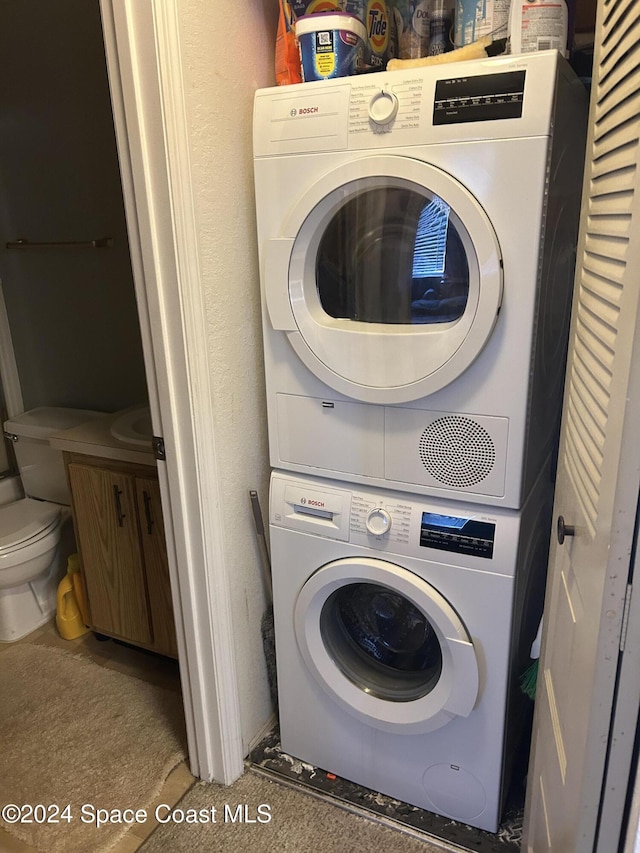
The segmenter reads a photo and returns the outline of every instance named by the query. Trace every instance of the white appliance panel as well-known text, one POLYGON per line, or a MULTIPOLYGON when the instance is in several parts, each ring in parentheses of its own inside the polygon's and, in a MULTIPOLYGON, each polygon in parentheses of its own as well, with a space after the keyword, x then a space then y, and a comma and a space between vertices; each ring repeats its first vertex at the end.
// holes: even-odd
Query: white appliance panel
MULTIPOLYGON (((270 520, 281 740, 283 751, 310 764, 396 798, 493 832, 497 829, 511 765, 524 717, 524 701, 516 680, 526 664, 542 608, 550 516, 550 485, 541 479, 521 512, 372 489, 274 472, 271 485, 270 520), (342 643, 334 615, 345 591, 369 584, 409 602, 430 621, 442 652, 442 663, 435 684, 406 696, 403 671, 397 672, 389 687, 374 663, 370 682, 368 669, 342 655, 353 643, 342 643), (321 493, 326 506, 349 508, 347 525, 342 512, 341 539, 325 533, 326 519, 287 516, 287 495, 304 496, 321 493), (479 523, 467 537, 469 518, 479 523)), ((413 690, 415 673, 410 674, 407 690, 413 690)))
MULTIPOLYGON (((584 88, 556 52, 543 53, 341 80, 257 92, 255 107, 255 178, 264 316, 264 336, 270 457, 274 468, 427 494, 514 508, 520 507, 556 442, 571 291, 587 105, 584 88), (462 204, 460 222, 473 215, 485 224, 469 228, 469 298, 461 316, 441 324, 357 322, 328 314, 313 282, 318 247, 340 201, 342 184, 344 206, 371 185, 403 190, 412 185, 428 195, 425 174, 437 174, 441 200, 469 197, 469 208, 462 204), (400 412, 404 407, 412 424, 416 411, 424 412, 424 431, 437 414, 458 418, 504 420, 496 446, 495 468, 484 483, 454 485, 426 478, 400 412), (515 117, 438 123, 449 90, 462 80, 483 86, 497 75, 523 73, 525 82, 515 117), (381 129, 368 118, 368 105, 378 90, 392 93, 400 103, 397 119, 381 129), (323 420, 326 440, 312 441, 316 407, 337 407, 351 403, 350 416, 323 420), (325 139, 315 135, 316 122, 328 121, 332 128, 325 139), (483 249, 480 232, 495 235, 485 243, 495 249, 483 249)), ((457 112, 477 108, 471 102, 457 112)))

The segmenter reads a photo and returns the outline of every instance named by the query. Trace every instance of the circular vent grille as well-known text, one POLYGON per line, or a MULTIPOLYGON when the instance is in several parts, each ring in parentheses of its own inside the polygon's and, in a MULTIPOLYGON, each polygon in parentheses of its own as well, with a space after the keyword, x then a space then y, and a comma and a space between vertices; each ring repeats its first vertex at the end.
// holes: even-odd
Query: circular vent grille
POLYGON ((447 416, 435 419, 423 432, 419 441, 419 455, 424 466, 435 479, 446 485, 460 488, 472 486, 486 478, 494 466, 496 455, 494 443, 488 432, 477 422, 461 416, 447 416))

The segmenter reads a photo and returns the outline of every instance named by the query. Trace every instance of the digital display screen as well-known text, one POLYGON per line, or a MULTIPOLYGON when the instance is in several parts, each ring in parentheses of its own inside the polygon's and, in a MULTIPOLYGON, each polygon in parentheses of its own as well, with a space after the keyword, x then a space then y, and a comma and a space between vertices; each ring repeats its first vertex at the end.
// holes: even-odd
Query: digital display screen
POLYGON ((493 555, 496 525, 491 522, 483 521, 473 518, 452 516, 427 512, 422 512, 420 539, 420 546, 427 547, 439 550, 491 559, 493 555))
POLYGON ((441 125, 522 117, 525 77, 526 72, 523 70, 484 75, 446 79, 437 81, 436 85, 433 116, 433 125, 441 125))

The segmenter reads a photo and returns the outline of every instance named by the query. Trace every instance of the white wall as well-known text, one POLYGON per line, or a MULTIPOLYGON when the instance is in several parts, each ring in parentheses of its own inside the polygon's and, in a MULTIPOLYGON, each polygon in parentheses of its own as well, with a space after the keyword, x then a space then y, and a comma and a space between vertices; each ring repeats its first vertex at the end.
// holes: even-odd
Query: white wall
POLYGON ((251 488, 259 492, 265 518, 267 509, 268 463, 260 317, 260 305, 252 171, 252 111, 255 88, 274 84, 273 59, 277 13, 277 0, 240 0, 231 4, 215 0, 180 0, 180 37, 194 193, 199 234, 199 259, 208 330, 207 346, 214 411, 212 426, 219 463, 219 492, 222 496, 223 546, 231 593, 243 744, 245 751, 269 718, 271 711, 260 631, 265 602, 260 563, 248 493, 251 488))

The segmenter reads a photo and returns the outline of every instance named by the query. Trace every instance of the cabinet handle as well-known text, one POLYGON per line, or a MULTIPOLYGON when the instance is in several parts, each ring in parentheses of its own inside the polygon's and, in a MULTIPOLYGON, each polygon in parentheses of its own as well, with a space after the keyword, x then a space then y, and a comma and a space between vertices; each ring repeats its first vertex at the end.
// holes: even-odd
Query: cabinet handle
POLYGON ((127 516, 123 513, 120 498, 122 492, 117 485, 114 485, 113 488, 118 526, 123 527, 124 525, 124 518, 127 516))
POLYGON ((152 515, 151 506, 151 497, 148 492, 143 490, 143 498, 145 514, 147 525, 147 533, 152 535, 153 524, 154 524, 152 515))

